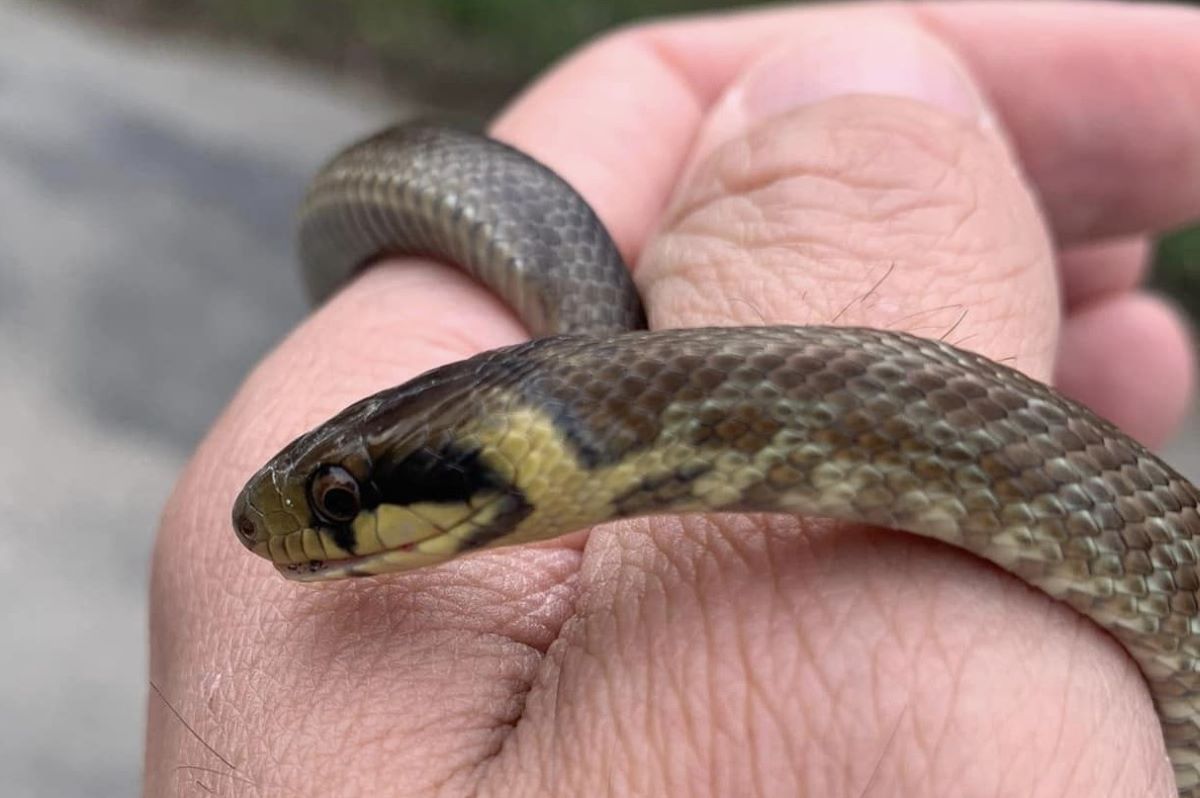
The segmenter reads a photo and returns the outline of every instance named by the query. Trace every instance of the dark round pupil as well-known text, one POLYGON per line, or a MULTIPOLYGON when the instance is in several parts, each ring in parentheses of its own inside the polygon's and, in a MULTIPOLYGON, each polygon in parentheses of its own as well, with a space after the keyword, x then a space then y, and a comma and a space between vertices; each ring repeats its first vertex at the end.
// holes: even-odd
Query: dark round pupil
POLYGON ((326 466, 319 472, 313 484, 313 496, 317 512, 329 521, 342 522, 352 520, 359 512, 359 495, 357 482, 345 469, 338 466, 326 466))
POLYGON ((344 487, 332 487, 323 494, 323 502, 327 514, 340 518, 351 517, 357 513, 357 498, 354 492, 344 487))

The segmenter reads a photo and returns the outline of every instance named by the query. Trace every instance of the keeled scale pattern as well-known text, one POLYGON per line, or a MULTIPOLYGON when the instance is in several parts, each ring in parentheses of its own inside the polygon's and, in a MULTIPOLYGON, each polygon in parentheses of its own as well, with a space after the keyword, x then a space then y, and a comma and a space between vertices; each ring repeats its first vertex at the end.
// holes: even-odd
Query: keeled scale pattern
MULTIPOLYGON (((1092 413, 1010 369, 939 343, 879 331, 817 327, 669 331, 599 339, 557 338, 492 353, 456 365, 481 378, 454 415, 504 411, 514 399, 548 413, 597 480, 582 480, 604 490, 602 474, 639 474, 611 500, 617 515, 704 509, 811 513, 902 529, 955 544, 990 560, 1075 607, 1112 632, 1140 663, 1157 705, 1181 795, 1200 798, 1200 621, 1197 604, 1198 490, 1153 455, 1092 413)), ((550 171, 504 145, 438 126, 408 125, 383 132, 341 154, 317 176, 301 215, 300 251, 311 295, 321 300, 368 260, 385 253, 432 255, 460 265, 505 298, 534 334, 618 332, 645 326, 640 303, 614 245, 588 205, 550 171)))
POLYGON ((535 336, 556 333, 601 333, 645 327, 639 298, 623 262, 605 228, 585 201, 555 174, 523 154, 500 143, 446 127, 413 123, 386 130, 342 152, 315 177, 302 211, 299 238, 300 259, 311 297, 322 301, 367 261, 387 253, 433 256, 461 266, 509 302, 535 336))
POLYGON ((644 478, 616 501, 618 515, 636 515, 694 508, 810 513, 902 529, 960 546, 1001 566, 1094 619, 1126 645, 1145 673, 1159 710, 1182 794, 1200 795, 1200 676, 1200 621, 1198 617, 1198 490, 1147 450, 1095 415, 1018 372, 938 342, 876 330, 821 327, 672 330, 599 339, 551 338, 482 357, 481 381, 534 406, 553 409, 556 422, 582 460, 599 472, 618 463, 636 462, 644 478))

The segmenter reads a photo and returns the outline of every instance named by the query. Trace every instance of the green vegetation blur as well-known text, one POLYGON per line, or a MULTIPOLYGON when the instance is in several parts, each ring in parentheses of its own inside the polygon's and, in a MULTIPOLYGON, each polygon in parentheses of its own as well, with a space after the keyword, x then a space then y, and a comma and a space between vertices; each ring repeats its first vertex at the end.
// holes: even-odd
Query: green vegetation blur
MULTIPOLYGON (((68 3, 118 23, 198 31, 265 47, 305 60, 320 62, 346 72, 364 75, 393 89, 397 95, 431 103, 437 110, 483 118, 550 62, 598 33, 637 19, 718 8, 761 5, 747 0, 438 0, 130 0, 64 0, 68 3)), ((1200 226, 1164 237, 1158 245, 1150 284, 1181 305, 1200 327, 1200 226)))
POLYGON ((473 113, 494 108, 508 94, 497 89, 513 90, 548 63, 598 33, 637 19, 711 9, 764 5, 745 0, 351 0, 63 0, 70 4, 116 21, 172 28, 187 28, 251 42, 381 79, 405 95, 436 99, 441 105, 452 104, 473 113))
POLYGON ((1177 303, 1191 319, 1194 331, 1200 327, 1200 225, 1163 237, 1158 244, 1151 275, 1151 286, 1177 303))

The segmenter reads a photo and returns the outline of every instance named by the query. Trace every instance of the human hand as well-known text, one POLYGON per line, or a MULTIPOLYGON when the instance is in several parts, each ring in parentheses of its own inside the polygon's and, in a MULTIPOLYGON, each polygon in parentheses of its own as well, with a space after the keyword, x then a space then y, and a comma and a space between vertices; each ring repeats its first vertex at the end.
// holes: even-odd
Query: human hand
MULTIPOLYGON (((225 791, 271 795, 570 794, 1173 794, 1155 716, 1138 671, 1115 643, 1072 612, 969 556, 894 532, 786 518, 700 517, 620 523, 533 548, 482 553, 435 569, 314 589, 287 582, 241 548, 228 525, 228 509, 243 480, 286 441, 357 398, 436 365, 524 337, 512 315, 484 290, 450 268, 410 260, 373 267, 317 313, 254 373, 196 456, 168 506, 154 568, 151 675, 164 695, 231 770, 155 702, 148 721, 147 794, 166 794, 208 767, 225 791)), ((1149 443, 1159 442, 1187 402, 1191 359, 1182 327, 1169 310, 1134 289, 1148 234, 1200 213, 1200 15, 1183 9, 1084 5, 799 8, 674 23, 617 33, 580 53, 532 88, 497 122, 495 133, 563 173, 595 206, 631 259, 654 327, 837 321, 942 336, 1061 386, 1149 443)))

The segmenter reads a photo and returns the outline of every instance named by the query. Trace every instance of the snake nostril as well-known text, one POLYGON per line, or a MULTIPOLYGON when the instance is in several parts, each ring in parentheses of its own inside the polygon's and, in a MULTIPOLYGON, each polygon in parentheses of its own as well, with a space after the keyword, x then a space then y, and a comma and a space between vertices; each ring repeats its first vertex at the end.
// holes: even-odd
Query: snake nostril
POLYGON ((232 515, 233 526, 242 542, 247 546, 251 546, 258 541, 259 533, 258 527, 251 514, 247 495, 244 491, 238 497, 235 503, 232 515))
POLYGON ((239 534, 246 542, 252 542, 256 539, 257 530, 253 521, 247 517, 243 517, 236 522, 236 527, 239 534))

